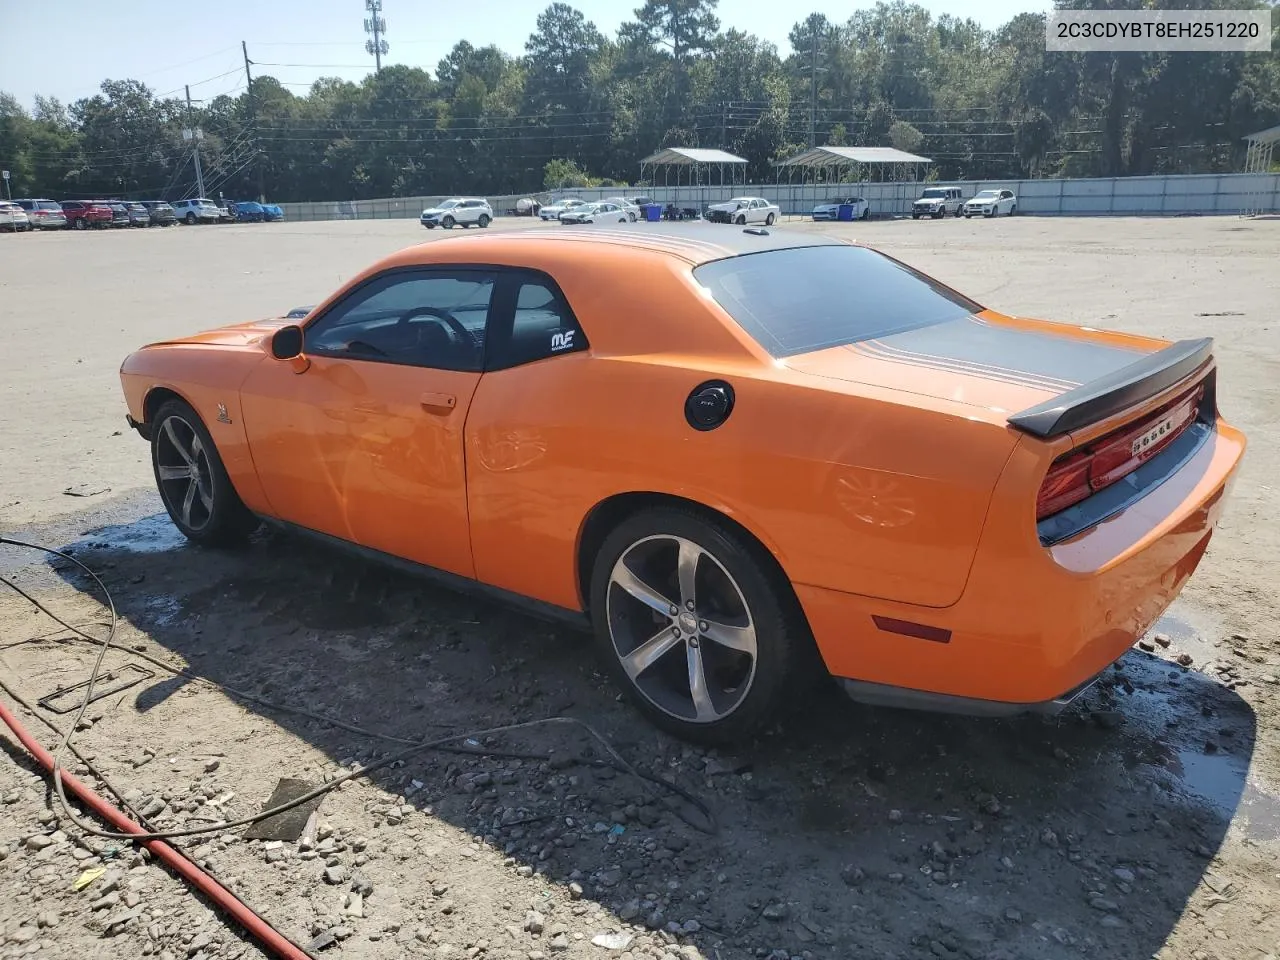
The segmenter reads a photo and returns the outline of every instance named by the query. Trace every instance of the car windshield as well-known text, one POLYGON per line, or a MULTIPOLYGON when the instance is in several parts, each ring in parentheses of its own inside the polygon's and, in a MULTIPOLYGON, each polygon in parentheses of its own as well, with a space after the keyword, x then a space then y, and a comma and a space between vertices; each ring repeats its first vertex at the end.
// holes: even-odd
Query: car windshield
POLYGON ((737 256, 703 264, 694 270, 694 276, 730 316, 776 359, 882 337, 972 315, 983 308, 910 268, 867 248, 841 244, 784 249, 737 256))
POLYGON ((945 199, 946 195, 946 191, 942 189, 925 189, 922 194, 922 199, 945 199))
POLYGON ((439 209, 450 209, 458 205, 460 201, 455 199, 450 199, 439 204, 439 209))
POLYGON ((34 209, 54 211, 60 211, 61 209, 60 205, 53 201, 36 201, 34 205, 34 209))
POLYGON ((973 199, 977 200, 982 199, 994 199, 998 197, 998 192, 994 190, 987 190, 977 193, 973 199))

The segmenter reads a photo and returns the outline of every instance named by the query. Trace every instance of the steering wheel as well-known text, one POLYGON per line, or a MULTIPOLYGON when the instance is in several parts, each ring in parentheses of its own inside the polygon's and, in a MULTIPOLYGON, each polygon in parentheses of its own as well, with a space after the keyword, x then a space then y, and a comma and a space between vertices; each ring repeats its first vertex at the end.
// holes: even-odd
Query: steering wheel
POLYGON ((398 321, 398 326, 405 326, 413 319, 420 316, 429 316, 443 321, 460 341, 470 345, 475 344, 470 333, 455 316, 445 310, 432 307, 419 307, 411 310, 402 315, 398 321))

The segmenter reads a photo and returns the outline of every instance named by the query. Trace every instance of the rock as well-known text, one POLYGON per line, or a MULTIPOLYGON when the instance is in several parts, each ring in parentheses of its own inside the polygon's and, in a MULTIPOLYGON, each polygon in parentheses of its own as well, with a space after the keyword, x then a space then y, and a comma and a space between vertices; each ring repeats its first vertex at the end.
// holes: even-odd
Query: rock
POLYGON ((623 933, 601 933, 593 937, 591 943, 595 946, 608 950, 620 951, 625 950, 630 946, 634 939, 631 934, 623 933))
POLYGON ((903 822, 904 817, 902 811, 897 809, 891 809, 888 814, 889 822, 896 824, 903 822))
POLYGON ((351 879, 351 889, 362 896, 366 897, 371 895, 374 888, 372 882, 367 879, 363 874, 355 873, 351 879))
POLYGON ((1185 653, 1177 655, 1176 662, 1180 665, 1186 667, 1190 667, 1194 661, 1192 655, 1185 653))
POLYGON ((765 907, 761 914, 763 918, 773 921, 781 921, 787 918, 789 912, 786 904, 776 903, 765 907))
POLYGON ((432 884, 431 892, 434 897, 442 897, 448 892, 449 888, 447 884, 437 881, 432 884))
POLYGON ((1004 915, 1006 920, 1014 923, 1018 923, 1022 922, 1022 915, 1020 911, 1015 908, 1011 907, 1006 909, 1004 915))
POLYGON ((455 904, 453 900, 447 899, 439 901, 439 910, 444 915, 451 915, 455 910, 455 904))
POLYGON ((112 892, 118 890, 123 877, 122 873, 118 870, 110 870, 102 877, 102 881, 97 888, 100 895, 104 895, 112 892))
POLYGON ((517 875, 523 878, 528 878, 532 876, 534 871, 532 866, 527 864, 517 867, 517 875))
POLYGON ((41 912, 37 917, 37 927, 42 928, 51 928, 57 925, 58 921, 58 915, 52 912, 41 912))
POLYGON ((1045 827, 1040 834, 1040 844, 1053 848, 1059 847, 1059 840, 1057 835, 1052 829, 1045 827))
POLYGON ((212 773, 218 770, 220 766, 220 759, 212 759, 205 763, 203 769, 206 774, 212 773))
POLYGON ((364 917, 363 905, 364 897, 359 893, 353 893, 348 894, 342 911, 344 915, 354 917, 360 918, 364 917))
POLYGON ((1117 868, 1113 870, 1113 874, 1121 883, 1131 884, 1135 882, 1135 876, 1133 872, 1126 868, 1117 868))
POLYGON ((1154 642, 1162 648, 1168 648, 1171 644, 1171 639, 1167 634, 1161 633, 1156 633, 1153 637, 1154 642))
POLYGON ((313 953, 318 952, 338 942, 333 930, 326 930, 316 935, 307 945, 305 950, 309 953, 313 953))
POLYGON ((1119 904, 1115 901, 1095 894, 1090 897, 1089 905, 1095 909, 1104 912, 1113 913, 1119 910, 1119 904))
POLYGON ((9 942, 21 945, 28 944, 35 940, 38 934, 37 928, 33 926, 25 925, 19 927, 13 932, 9 934, 7 938, 9 942))
POLYGON ((113 891, 101 897, 90 905, 91 911, 97 911, 111 908, 117 906, 120 901, 120 896, 118 892, 113 891))
POLYGON ((1146 652, 1155 652, 1155 644, 1152 642, 1145 639, 1140 639, 1137 644, 1138 648, 1146 652))
POLYGON ((1104 729, 1116 729, 1122 725, 1123 721, 1123 715, 1119 711, 1101 710, 1092 713, 1092 718, 1096 725, 1104 729))
POLYGON ((348 874, 346 868, 340 865, 327 867, 323 875, 325 882, 334 885, 346 884, 348 878, 348 874))
POLYGON ((267 849, 265 853, 265 860, 269 863, 275 863, 284 860, 286 856, 286 851, 280 847, 267 849))
POLYGON ((1108 914, 1100 919, 1099 925, 1104 928, 1110 928, 1115 929, 1124 928, 1126 925, 1125 921, 1119 917, 1111 914, 1108 914))
POLYGON ((124 893, 122 899, 125 906, 131 908, 138 906, 141 901, 140 895, 135 890, 129 890, 124 893))
POLYGON ((562 952, 568 950, 570 946, 570 940, 566 934, 561 933, 552 937, 548 945, 550 950, 554 952, 562 952))
POLYGON ((846 885, 851 886, 855 886, 863 882, 865 875, 864 871, 860 868, 854 865, 847 865, 841 871, 841 878, 846 885))
POLYGON ((528 932, 534 934, 541 934, 545 928, 545 917, 539 912, 531 909, 526 915, 524 922, 523 929, 528 932))
POLYGON ((27 838, 24 842, 28 848, 37 851, 45 849, 53 845, 53 841, 50 836, 43 834, 37 834, 27 838))

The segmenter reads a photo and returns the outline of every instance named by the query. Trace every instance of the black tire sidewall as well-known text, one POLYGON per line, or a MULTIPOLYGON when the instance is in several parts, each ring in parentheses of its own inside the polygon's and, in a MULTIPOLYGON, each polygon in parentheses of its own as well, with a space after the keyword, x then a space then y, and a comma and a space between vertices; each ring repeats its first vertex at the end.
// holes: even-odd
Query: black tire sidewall
POLYGON ((758 553, 763 548, 745 543, 737 533, 694 512, 675 508, 657 507, 636 513, 619 524, 605 539, 592 565, 590 596, 593 633, 598 652, 614 682, 654 725, 682 739, 705 744, 720 744, 743 740, 759 729, 779 708, 797 670, 796 644, 801 633, 782 596, 782 587, 767 570, 758 553), (619 557, 636 542, 646 537, 663 534, 682 537, 698 544, 724 566, 743 592, 757 634, 757 658, 751 687, 744 701, 727 717, 704 725, 675 718, 655 706, 637 689, 620 665, 609 630, 606 601, 611 570, 619 557))
POLYGON ((210 546, 224 546, 243 541, 258 525, 258 521, 240 499, 225 469, 215 442, 197 412, 184 400, 172 399, 162 404, 156 412, 152 425, 151 458, 157 490, 162 491, 159 475, 158 452, 158 438, 167 419, 176 415, 187 422, 200 438, 209 463, 212 486, 213 506, 209 522, 199 531, 187 526, 161 491, 161 498, 172 521, 182 534, 194 542, 210 546))

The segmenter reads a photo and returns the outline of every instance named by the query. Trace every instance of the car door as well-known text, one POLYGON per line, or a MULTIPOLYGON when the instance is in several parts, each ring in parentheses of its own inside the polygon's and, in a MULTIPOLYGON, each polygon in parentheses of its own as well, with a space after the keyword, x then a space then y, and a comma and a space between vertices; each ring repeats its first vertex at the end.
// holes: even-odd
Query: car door
POLYGON ((481 582, 571 609, 578 600, 565 586, 564 563, 573 564, 562 548, 572 545, 581 516, 574 514, 574 499, 566 494, 574 485, 584 439, 575 417, 565 413, 581 407, 586 366, 592 362, 587 336, 554 279, 537 271, 504 271, 495 300, 486 370, 473 399, 466 426, 468 495, 476 575, 481 582))
POLYGON ((259 479, 274 514, 285 521, 392 555, 465 576, 474 576, 467 516, 463 431, 471 400, 483 368, 484 344, 496 274, 484 269, 416 268, 387 271, 370 279, 306 322, 302 362, 267 360, 255 367, 242 388, 242 416, 259 479))

